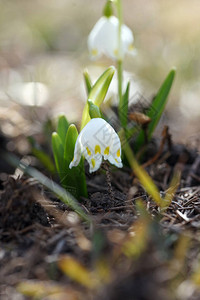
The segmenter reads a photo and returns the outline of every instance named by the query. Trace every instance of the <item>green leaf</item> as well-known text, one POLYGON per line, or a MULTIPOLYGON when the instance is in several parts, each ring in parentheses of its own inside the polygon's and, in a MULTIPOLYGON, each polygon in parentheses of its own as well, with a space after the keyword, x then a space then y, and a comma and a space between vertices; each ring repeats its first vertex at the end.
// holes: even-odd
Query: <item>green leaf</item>
POLYGON ((80 195, 86 198, 88 197, 87 187, 86 180, 85 171, 84 162, 84 158, 82 157, 77 169, 77 172, 79 176, 77 176, 77 183, 80 191, 80 195))
POLYGON ((92 88, 88 98, 94 102, 97 106, 100 106, 104 99, 106 95, 115 71, 115 67, 111 66, 99 77, 92 88))
POLYGON ((86 180, 85 176, 84 163, 83 159, 81 159, 80 163, 76 168, 69 169, 69 165, 73 158, 75 145, 78 136, 78 132, 75 125, 71 124, 68 129, 63 140, 65 140, 65 143, 62 143, 60 136, 55 131, 52 135, 52 142, 53 152, 57 170, 60 178, 60 182, 62 186, 74 196, 79 199, 80 196, 87 197, 87 191, 86 180))
POLYGON ((64 152, 64 148, 60 137, 57 132, 53 132, 52 135, 52 146, 54 158, 56 166, 58 172, 60 177, 62 176, 63 170, 63 164, 64 152))
POLYGON ((87 92, 87 94, 89 94, 92 88, 92 82, 89 74, 87 70, 84 70, 83 77, 84 75, 85 84, 87 92))
POLYGON ((80 197, 80 193, 79 192, 80 190, 78 185, 79 183, 77 176, 77 169, 75 168, 69 169, 69 165, 73 158, 74 154, 74 150, 76 141, 78 136, 78 132, 75 125, 71 124, 69 127, 66 135, 64 149, 63 164, 65 167, 63 171, 64 171, 61 178, 62 179, 61 183, 64 188, 70 192, 70 193, 78 198, 80 197))
POLYGON ((171 88, 175 75, 175 69, 172 69, 165 80, 158 92, 154 100, 150 109, 146 115, 153 119, 152 120, 149 125, 148 132, 148 139, 150 139, 156 127, 165 108, 167 102, 167 98, 171 88), (155 109, 157 113, 155 119, 154 117, 155 109))
MULTIPOLYGON (((147 135, 149 141, 150 140, 155 129, 160 119, 165 108, 167 102, 167 98, 171 88, 175 75, 175 69, 172 69, 169 73, 159 90, 154 100, 153 101, 151 106, 149 110, 146 115, 152 119, 148 126, 148 131, 147 135)), ((137 151, 144 145, 145 141, 145 135, 143 130, 140 130, 139 134, 135 142, 135 150, 137 151)))
POLYGON ((76 141, 78 136, 78 132, 76 126, 73 124, 71 124, 68 129, 67 133, 66 134, 65 144, 64 153, 64 159, 65 163, 71 162, 73 158, 74 154, 74 150, 76 141))
MULTIPOLYGON (((93 85, 88 97, 93 103, 99 107, 103 101, 106 95, 107 91, 109 87, 115 71, 114 67, 111 66, 98 78, 94 85, 93 85)), ((82 118, 81 129, 89 122, 90 118, 88 108, 88 104, 87 102, 84 108, 82 118)))
POLYGON ((57 132, 60 138, 63 145, 64 145, 65 141, 66 134, 69 126, 69 124, 65 116, 66 115, 60 115, 58 121, 57 132))
POLYGON ((126 129, 127 128, 128 118, 128 104, 129 96, 130 82, 128 82, 125 93, 124 92, 123 99, 123 107, 120 109, 119 107, 120 118, 122 126, 122 127, 126 129))
POLYGON ((78 136, 78 132, 75 125, 71 124, 68 129, 66 136, 64 152, 64 156, 63 163, 65 167, 63 176, 62 177, 62 186, 65 188, 75 196, 80 199, 80 196, 86 197, 88 196, 87 191, 86 180, 85 175, 84 162, 83 157, 81 160, 78 166, 71 169, 69 169, 69 165, 73 158, 74 154, 74 150, 76 141, 78 136))

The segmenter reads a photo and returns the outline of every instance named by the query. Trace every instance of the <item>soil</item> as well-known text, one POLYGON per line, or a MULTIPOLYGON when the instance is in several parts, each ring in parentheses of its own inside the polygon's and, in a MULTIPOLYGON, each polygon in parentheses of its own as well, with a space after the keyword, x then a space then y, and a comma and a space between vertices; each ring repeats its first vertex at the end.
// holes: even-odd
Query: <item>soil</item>
MULTIPOLYGON (((199 253, 200 239, 200 156, 197 149, 190 149, 182 145, 172 144, 170 149, 166 147, 155 161, 151 161, 158 151, 160 142, 156 140, 151 143, 145 156, 146 169, 158 187, 162 196, 166 195, 173 172, 177 167, 181 172, 181 180, 178 188, 168 209, 162 211, 148 195, 128 166, 120 170, 113 169, 110 173, 111 181, 111 188, 107 179, 104 168, 92 175, 87 174, 87 180, 89 197, 82 199, 81 205, 84 210, 91 218, 93 222, 92 226, 80 220, 77 214, 71 210, 51 193, 45 189, 35 180, 25 175, 15 178, 9 175, 6 179, 1 179, 0 210, 0 300, 16 299, 68 299, 142 300, 160 299, 164 300, 179 299, 200 299, 199 281, 193 278, 200 277, 199 253), (87 270, 88 274, 96 276, 100 283, 91 287, 89 283, 80 283, 81 269, 77 268, 74 275, 66 275, 59 263, 65 257, 73 259, 87 270)), ((4 161, 0 162, 0 174, 13 174, 13 169, 4 161)), ((1 136, 1 145, 6 144, 5 137, 1 136)))

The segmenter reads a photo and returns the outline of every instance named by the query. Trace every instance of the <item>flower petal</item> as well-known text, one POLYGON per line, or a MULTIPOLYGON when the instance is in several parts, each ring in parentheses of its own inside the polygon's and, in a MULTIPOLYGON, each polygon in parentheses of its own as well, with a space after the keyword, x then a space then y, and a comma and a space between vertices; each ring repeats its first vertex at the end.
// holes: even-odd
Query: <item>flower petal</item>
POLYGON ((88 46, 90 53, 93 58, 97 58, 103 54, 104 54, 114 59, 116 59, 115 50, 117 49, 118 43, 117 34, 118 36, 118 20, 116 17, 112 16, 108 18, 104 16, 98 20, 98 21, 93 28, 89 35, 88 40, 88 46))
POLYGON ((101 35, 101 32, 103 28, 107 18, 103 17, 102 16, 94 26, 88 37, 88 47, 91 57, 96 58, 100 57, 102 54, 101 43, 99 43, 99 35, 101 35))
POLYGON ((100 155, 96 156, 92 158, 90 159, 92 160, 87 160, 89 164, 89 172, 92 173, 96 171, 100 168, 102 161, 102 157, 103 156, 100 155))
POLYGON ((105 160, 109 160, 110 162, 118 167, 122 167, 121 158, 121 145, 120 140, 117 134, 110 124, 105 121, 104 119, 100 118, 94 118, 89 121, 83 129, 79 135, 75 145, 74 158, 69 167, 77 166, 80 161, 82 153, 88 162, 90 167, 89 172, 91 173, 96 171, 100 166, 102 162, 102 155, 105 160))
POLYGON ((112 164, 119 168, 122 168, 123 166, 122 161, 121 163, 121 158, 119 159, 120 158, 115 158, 111 155, 109 156, 108 157, 108 161, 112 164))
POLYGON ((134 38, 132 32, 129 27, 123 24, 121 31, 121 50, 119 49, 118 40, 118 35, 119 19, 114 16, 107 17, 103 16, 98 21, 93 28, 88 38, 88 47, 92 58, 99 58, 103 54, 104 54, 111 58, 115 60, 123 57, 128 52, 135 55, 135 51, 133 51, 133 44, 134 38))
POLYGON ((114 16, 110 16, 112 17, 107 18, 107 22, 106 22, 102 31, 101 38, 101 44, 103 51, 104 54, 111 58, 115 60, 118 58, 118 30, 119 22, 117 18, 114 16))

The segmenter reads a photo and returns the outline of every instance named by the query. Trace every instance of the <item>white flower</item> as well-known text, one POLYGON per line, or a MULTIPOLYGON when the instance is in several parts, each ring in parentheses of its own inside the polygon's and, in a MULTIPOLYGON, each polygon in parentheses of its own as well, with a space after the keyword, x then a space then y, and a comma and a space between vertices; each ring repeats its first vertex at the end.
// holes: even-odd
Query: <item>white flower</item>
POLYGON ((103 15, 98 21, 93 28, 89 35, 88 40, 88 47, 92 58, 99 58, 103 54, 104 54, 111 58, 115 60, 122 59, 127 52, 135 54, 135 51, 133 45, 134 38, 132 32, 129 27, 123 24, 121 28, 121 52, 118 48, 119 43, 118 38, 118 33, 119 19, 114 16, 107 17, 103 15))
POLYGON ((122 167, 121 156, 121 145, 120 140, 117 134, 110 124, 105 121, 104 119, 100 118, 92 118, 86 125, 82 130, 79 135, 75 144, 74 157, 72 161, 69 166, 70 170, 73 166, 77 166, 79 164, 82 154, 88 162, 90 167, 89 172, 95 172, 100 166, 102 162, 102 157, 107 160, 112 164, 120 168, 122 167))

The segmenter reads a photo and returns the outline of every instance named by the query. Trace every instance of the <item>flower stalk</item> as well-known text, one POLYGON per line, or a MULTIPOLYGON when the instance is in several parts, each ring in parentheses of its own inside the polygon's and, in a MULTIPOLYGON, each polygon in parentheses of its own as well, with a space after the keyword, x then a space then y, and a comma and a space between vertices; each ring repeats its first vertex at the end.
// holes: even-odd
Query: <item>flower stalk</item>
POLYGON ((119 112, 119 118, 122 126, 123 128, 123 119, 122 121, 123 115, 123 104, 124 106, 123 99, 122 89, 123 81, 123 64, 122 47, 121 35, 122 23, 122 4, 121 0, 117 0, 116 4, 117 6, 117 11, 119 23, 118 28, 118 51, 119 51, 117 63, 118 84, 118 90, 119 104, 118 108, 119 112))

